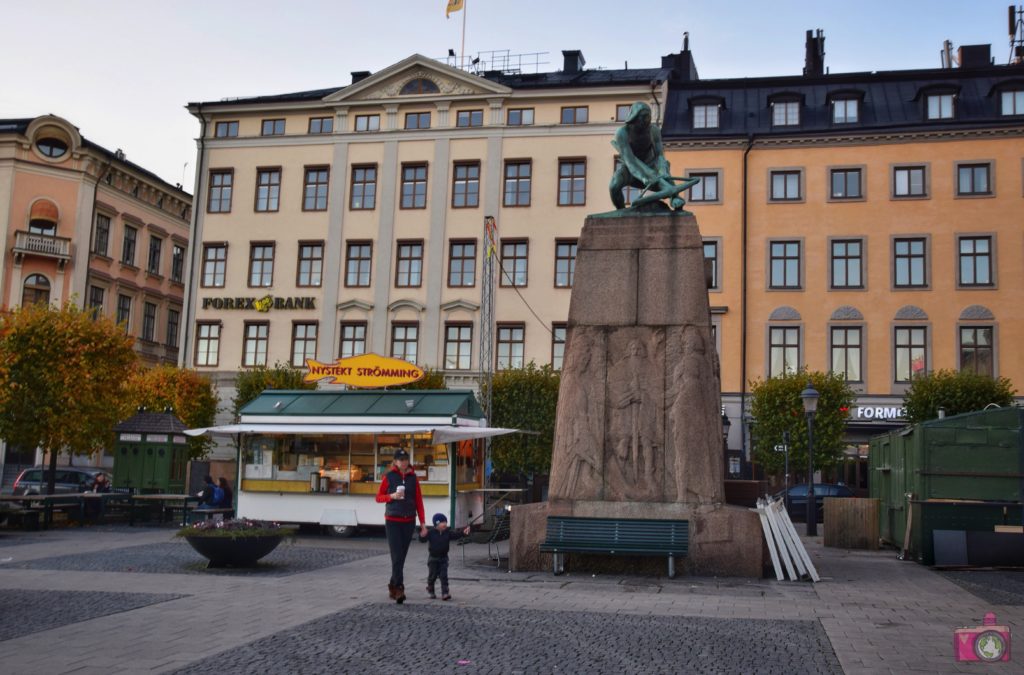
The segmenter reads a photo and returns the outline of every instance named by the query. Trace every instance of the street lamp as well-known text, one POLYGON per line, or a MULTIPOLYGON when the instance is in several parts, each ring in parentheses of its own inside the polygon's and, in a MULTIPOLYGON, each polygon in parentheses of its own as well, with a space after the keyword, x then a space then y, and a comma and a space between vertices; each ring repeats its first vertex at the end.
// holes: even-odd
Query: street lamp
POLYGON ((728 436, 731 426, 731 421, 723 409, 721 420, 725 468, 726 474, 732 474, 729 470, 728 436))
POLYGON ((813 386, 809 379, 807 385, 800 395, 802 400, 808 427, 808 473, 806 529, 807 536, 817 536, 817 518, 813 484, 813 425, 820 393, 813 386))

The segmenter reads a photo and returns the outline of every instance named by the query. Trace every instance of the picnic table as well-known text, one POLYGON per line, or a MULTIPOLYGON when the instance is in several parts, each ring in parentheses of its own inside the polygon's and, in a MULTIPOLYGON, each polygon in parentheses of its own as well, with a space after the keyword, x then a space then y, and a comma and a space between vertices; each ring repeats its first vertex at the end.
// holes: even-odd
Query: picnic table
POLYGON ((87 513, 96 513, 99 520, 106 514, 108 504, 112 502, 128 502, 132 496, 124 493, 90 493, 39 494, 25 495, 0 495, 0 502, 19 503, 24 507, 11 512, 20 516, 25 524, 39 524, 38 516, 43 515, 42 526, 46 530, 53 522, 53 512, 56 507, 66 507, 73 512, 80 523, 85 521, 87 513), (87 509, 86 504, 98 503, 98 510, 87 509), (28 519, 29 514, 35 515, 28 519))
POLYGON ((129 525, 134 525, 136 510, 146 508, 154 508, 158 510, 160 515, 160 522, 165 522, 167 511, 182 510, 182 527, 186 526, 188 522, 188 517, 191 501, 193 510, 200 502, 201 498, 189 494, 155 493, 153 494, 141 494, 131 495, 129 525))

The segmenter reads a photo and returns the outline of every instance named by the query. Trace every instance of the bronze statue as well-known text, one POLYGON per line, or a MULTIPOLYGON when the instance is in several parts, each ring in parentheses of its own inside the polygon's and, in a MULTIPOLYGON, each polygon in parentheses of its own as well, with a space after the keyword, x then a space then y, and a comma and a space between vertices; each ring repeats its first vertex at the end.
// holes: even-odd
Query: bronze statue
POLYGON ((681 210, 686 201, 679 194, 699 182, 699 178, 671 177, 669 163, 664 156, 660 127, 652 122, 651 108, 643 102, 636 102, 632 106, 623 126, 616 131, 612 144, 618 152, 621 160, 613 176, 609 187, 613 203, 617 209, 626 209, 623 189, 627 187, 641 188, 641 194, 630 206, 628 210, 638 210, 648 205, 668 199, 671 210, 681 210))

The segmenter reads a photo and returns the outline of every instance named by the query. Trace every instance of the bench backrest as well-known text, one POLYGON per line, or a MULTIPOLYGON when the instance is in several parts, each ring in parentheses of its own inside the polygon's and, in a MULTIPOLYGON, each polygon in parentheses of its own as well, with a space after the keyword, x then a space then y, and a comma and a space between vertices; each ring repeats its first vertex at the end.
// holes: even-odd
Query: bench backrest
POLYGON ((587 518, 550 516, 547 519, 547 544, 584 544, 605 545, 622 549, 655 547, 661 550, 677 550, 684 551, 688 548, 689 530, 689 521, 629 519, 587 518))

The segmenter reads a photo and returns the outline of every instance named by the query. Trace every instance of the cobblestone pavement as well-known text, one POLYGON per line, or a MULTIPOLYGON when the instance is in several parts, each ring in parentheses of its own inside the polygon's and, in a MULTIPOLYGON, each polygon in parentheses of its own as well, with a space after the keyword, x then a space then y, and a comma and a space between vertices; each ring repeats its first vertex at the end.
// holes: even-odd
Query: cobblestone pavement
POLYGON ((943 576, 982 600, 994 605, 1024 606, 1024 571, 1016 570, 958 570, 939 572, 943 576))
POLYGON ((0 641, 6 640, 33 633, 50 630, 65 625, 175 599, 181 596, 171 594, 115 593, 80 591, 15 590, 3 589, 0 593, 0 606, 3 610, 0 614, 0 641))
MULTIPOLYGON (((365 605, 330 615, 213 656, 217 671, 229 675, 260 672, 323 673, 521 673, 525 674, 566 673, 774 673, 785 674, 842 672, 822 627, 815 621, 783 621, 686 617, 661 617, 526 610, 511 613, 503 609, 461 608, 439 602, 405 608, 390 604, 365 605), (409 644, 409 637, 425 647, 389 649, 380 646, 409 644)), ((174 675, 201 675, 209 671, 209 661, 180 670, 174 675)))
MULTIPOLYGON (((487 545, 470 545, 464 565, 461 553, 451 556, 452 602, 425 598, 426 546, 413 543, 406 569, 408 600, 402 607, 386 601, 389 564, 380 535, 343 539, 302 535, 290 550, 296 562, 313 559, 344 562, 278 574, 222 574, 185 570, 166 551, 189 551, 169 527, 74 527, 7 538, 0 552, 0 603, 8 591, 28 592, 38 606, 22 610, 26 632, 2 641, 3 672, 90 675, 223 671, 229 673, 387 672, 389 668, 411 673, 699 672, 786 673, 841 671, 853 675, 884 673, 1022 673, 1024 658, 997 664, 956 663, 952 655, 952 632, 958 626, 977 625, 988 610, 1020 636, 1024 636, 1024 605, 1016 604, 1016 595, 980 596, 939 573, 913 563, 898 561, 892 551, 862 552, 822 548, 820 537, 805 541, 822 580, 819 584, 737 579, 570 574, 554 578, 549 572, 510 572, 487 559, 487 545), (121 607, 123 596, 175 593, 177 597, 54 625, 39 624, 34 616, 62 613, 61 598, 69 592, 95 594, 92 605, 121 607), (127 560, 139 555, 168 557, 171 570, 150 559, 151 571, 123 572, 127 560)), ((1000 577, 966 577, 1005 590, 1019 588, 1020 575, 1000 577)))

